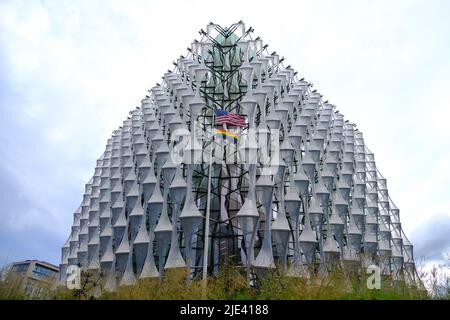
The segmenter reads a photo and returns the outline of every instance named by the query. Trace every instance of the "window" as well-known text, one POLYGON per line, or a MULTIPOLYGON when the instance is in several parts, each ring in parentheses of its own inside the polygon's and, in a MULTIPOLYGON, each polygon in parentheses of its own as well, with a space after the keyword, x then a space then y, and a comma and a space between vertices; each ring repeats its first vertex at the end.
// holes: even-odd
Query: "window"
POLYGON ((17 264, 13 266, 13 271, 16 272, 26 272, 28 269, 30 264, 28 263, 23 263, 21 264, 17 264))
POLYGON ((36 293, 34 295, 35 298, 41 298, 43 295, 43 289, 42 287, 38 287, 36 293))
POLYGON ((52 270, 42 266, 38 265, 36 265, 32 273, 33 276, 39 278, 55 277, 56 276, 56 272, 52 270))
POLYGON ((32 283, 28 282, 27 281, 25 292, 27 295, 31 295, 33 291, 33 287, 32 283))

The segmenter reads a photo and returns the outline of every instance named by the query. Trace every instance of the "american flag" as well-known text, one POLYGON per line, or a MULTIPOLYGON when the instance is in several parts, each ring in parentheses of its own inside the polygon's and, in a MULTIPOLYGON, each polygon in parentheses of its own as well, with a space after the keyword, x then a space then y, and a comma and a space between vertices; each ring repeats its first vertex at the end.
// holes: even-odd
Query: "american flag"
POLYGON ((225 124, 229 125, 242 127, 246 127, 246 117, 242 115, 239 115, 234 113, 228 112, 222 109, 215 109, 216 118, 215 123, 217 125, 221 125, 225 124))

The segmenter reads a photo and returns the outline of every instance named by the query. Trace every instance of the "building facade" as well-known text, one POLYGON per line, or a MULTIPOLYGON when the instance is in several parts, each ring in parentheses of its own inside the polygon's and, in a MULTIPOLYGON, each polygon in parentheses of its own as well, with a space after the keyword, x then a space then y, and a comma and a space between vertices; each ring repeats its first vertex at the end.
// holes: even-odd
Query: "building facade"
POLYGON ((27 296, 32 299, 43 299, 47 298, 50 291, 55 284, 59 277, 59 269, 58 267, 46 262, 37 260, 24 260, 26 261, 13 262, 10 266, 6 276, 13 278, 27 296))
POLYGON ((177 59, 172 70, 164 74, 162 83, 156 85, 108 140, 104 152, 97 162, 92 179, 87 183, 81 205, 75 212, 70 234, 62 249, 60 282, 64 284, 68 266, 73 265, 104 274, 107 288, 136 283, 136 278, 159 277, 169 268, 188 268, 191 279, 217 272, 223 263, 230 262, 245 269, 250 279, 260 277, 267 269, 276 268, 292 276, 309 277, 314 273, 326 274, 333 265, 343 267, 355 261, 378 265, 384 274, 395 280, 413 283, 417 280, 412 247, 401 226, 399 211, 388 193, 387 182, 376 166, 374 155, 365 144, 362 132, 319 93, 275 52, 270 53, 261 38, 252 36, 254 30, 240 22, 225 28, 211 23, 201 32, 202 39, 193 41, 186 55, 177 59))

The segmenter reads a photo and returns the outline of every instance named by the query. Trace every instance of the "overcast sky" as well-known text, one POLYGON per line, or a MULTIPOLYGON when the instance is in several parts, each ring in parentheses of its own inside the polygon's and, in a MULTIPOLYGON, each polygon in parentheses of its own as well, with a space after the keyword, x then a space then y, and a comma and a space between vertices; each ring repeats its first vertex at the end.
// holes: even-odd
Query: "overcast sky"
POLYGON ((403 227, 416 249, 416 256, 438 261, 450 246, 450 132, 449 118, 450 80, 450 1, 261 1, 254 2, 224 0, 213 5, 213 1, 66 1, 1 0, 0 5, 0 264, 21 259, 37 258, 58 264, 61 247, 69 234, 73 213, 81 202, 85 184, 92 176, 97 158, 103 153, 107 139, 145 95, 147 89, 154 85, 194 38, 199 38, 198 31, 211 21, 227 26, 241 19, 269 44, 269 52, 276 51, 332 103, 363 132, 367 146, 375 155, 378 169, 387 178, 390 196, 400 209, 403 227))

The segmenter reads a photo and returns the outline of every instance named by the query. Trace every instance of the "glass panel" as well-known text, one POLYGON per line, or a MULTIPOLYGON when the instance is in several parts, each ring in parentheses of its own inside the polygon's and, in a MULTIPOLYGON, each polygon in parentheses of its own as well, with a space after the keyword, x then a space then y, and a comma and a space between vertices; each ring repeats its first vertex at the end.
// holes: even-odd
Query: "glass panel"
POLYGON ((33 276, 36 277, 40 278, 53 277, 56 275, 56 272, 50 269, 46 268, 42 266, 36 265, 32 273, 33 276))
POLYGON ((25 264, 20 264, 16 265, 13 267, 13 271, 18 272, 24 272, 28 270, 29 264, 30 263, 23 263, 25 264))

